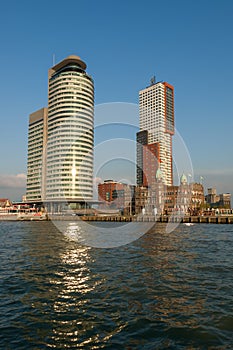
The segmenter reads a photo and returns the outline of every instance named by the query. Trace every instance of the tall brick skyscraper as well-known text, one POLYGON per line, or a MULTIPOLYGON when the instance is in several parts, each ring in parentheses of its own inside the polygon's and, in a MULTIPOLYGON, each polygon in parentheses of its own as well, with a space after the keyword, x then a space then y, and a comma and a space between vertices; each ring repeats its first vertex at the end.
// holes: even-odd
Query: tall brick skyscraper
POLYGON ((162 180, 165 185, 173 185, 172 154, 172 137, 174 134, 174 90, 173 86, 165 82, 159 82, 157 83, 152 80, 151 85, 139 92, 139 105, 140 131, 137 135, 137 185, 141 186, 142 185, 150 186, 152 181, 154 180, 156 171, 159 167, 162 174, 162 180), (149 158, 148 152, 152 152, 149 158))

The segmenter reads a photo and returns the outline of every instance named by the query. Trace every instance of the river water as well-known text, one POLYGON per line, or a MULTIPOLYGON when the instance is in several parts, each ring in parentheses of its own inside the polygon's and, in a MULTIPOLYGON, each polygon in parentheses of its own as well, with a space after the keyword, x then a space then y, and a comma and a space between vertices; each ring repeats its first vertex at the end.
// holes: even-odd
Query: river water
MULTIPOLYGON (((166 232, 164 224, 159 224, 151 231, 131 243, 113 248, 95 248, 81 244, 49 222, 0 222, 0 307, 0 349, 164 349, 233 349, 233 225, 198 224, 190 227, 181 224, 171 233, 166 232)), ((117 234, 119 224, 104 223, 106 229, 117 234)))

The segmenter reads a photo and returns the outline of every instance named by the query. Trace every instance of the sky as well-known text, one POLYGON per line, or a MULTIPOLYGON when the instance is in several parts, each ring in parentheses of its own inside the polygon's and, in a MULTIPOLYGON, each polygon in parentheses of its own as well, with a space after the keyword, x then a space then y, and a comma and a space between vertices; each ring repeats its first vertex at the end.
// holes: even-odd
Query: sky
MULTIPOLYGON (((47 105, 47 86, 48 70, 53 64, 72 54, 80 56, 87 64, 87 72, 93 77, 95 84, 95 106, 117 102, 138 105, 138 91, 149 85, 150 79, 155 74, 157 81, 166 81, 175 87, 175 125, 189 152, 193 167, 193 178, 196 182, 202 175, 204 187, 216 187, 218 193, 229 192, 233 194, 233 164, 232 160, 233 140, 233 111, 232 107, 233 91, 233 2, 229 0, 169 0, 165 1, 151 0, 97 0, 71 0, 67 2, 56 0, 37 1, 21 0, 9 0, 1 3, 0 22, 0 41, 1 45, 0 66, 0 88, 1 104, 0 117, 1 133, 0 162, 0 197, 8 197, 13 200, 19 200, 25 192, 25 187, 27 156, 27 135, 29 114, 47 105)), ((105 176, 104 165, 100 176, 105 176)), ((138 124, 137 115, 134 121, 138 124)))

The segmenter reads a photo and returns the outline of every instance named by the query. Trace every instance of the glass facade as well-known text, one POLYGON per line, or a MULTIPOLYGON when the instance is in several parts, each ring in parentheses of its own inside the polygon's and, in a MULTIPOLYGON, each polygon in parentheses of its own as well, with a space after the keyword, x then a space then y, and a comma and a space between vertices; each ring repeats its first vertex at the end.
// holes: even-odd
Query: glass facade
POLYGON ((86 73, 84 69, 80 66, 78 61, 66 64, 64 59, 64 66, 53 71, 49 78, 48 124, 47 156, 46 175, 46 200, 85 200, 92 199, 93 193, 93 168, 94 124, 94 87, 93 80, 86 73))
POLYGON ((91 200, 93 196, 93 158, 94 136, 94 84, 92 78, 85 72, 86 64, 77 56, 70 56, 49 69, 48 90, 48 108, 44 108, 30 115, 29 123, 28 146, 27 201, 44 201, 51 202, 61 201, 65 202, 74 201, 82 201, 91 200))

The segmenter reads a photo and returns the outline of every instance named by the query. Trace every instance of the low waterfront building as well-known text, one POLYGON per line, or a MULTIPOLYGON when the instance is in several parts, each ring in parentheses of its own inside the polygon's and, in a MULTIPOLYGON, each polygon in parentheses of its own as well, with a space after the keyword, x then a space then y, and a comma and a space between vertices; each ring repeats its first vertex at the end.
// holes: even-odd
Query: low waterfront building
POLYGON ((12 206, 12 202, 7 198, 0 198, 0 209, 4 210, 12 206))
POLYGON ((198 183, 192 183, 188 184, 187 178, 185 174, 182 174, 180 181, 180 186, 168 186, 166 190, 165 201, 165 209, 168 214, 174 209, 184 214, 197 215, 195 214, 199 213, 204 203, 204 188, 202 184, 198 183))
POLYGON ((175 186, 169 186, 165 187, 164 198, 164 214, 170 214, 176 206, 178 192, 179 186, 175 186))
POLYGON ((0 198, 0 207, 3 208, 8 207, 12 205, 12 203, 9 199, 5 198, 0 198))
POLYGON ((137 186, 135 190, 135 213, 139 216, 142 212, 146 215, 150 215, 161 214, 169 215, 172 213, 180 212, 179 213, 194 215, 200 212, 201 208, 204 203, 204 190, 203 185, 198 183, 194 183, 188 184, 187 177, 183 174, 181 177, 179 186, 171 185, 173 186, 166 186, 162 181, 160 174, 160 169, 158 169, 156 175, 156 180, 151 187, 147 186, 137 186))
POLYGON ((148 200, 148 188, 144 186, 136 186, 135 193, 135 213, 136 215, 140 215, 143 211, 147 204, 148 200))
POLYGON ((203 206, 205 202, 204 192, 204 188, 202 184, 198 183, 191 183, 190 186, 191 193, 190 212, 191 215, 195 215, 199 214, 201 209, 203 206))
POLYGON ((205 197, 206 203, 210 205, 213 204, 217 203, 219 200, 220 199, 218 195, 217 194, 216 188, 208 188, 207 191, 207 195, 205 197))
POLYGON ((231 194, 229 193, 222 193, 224 194, 219 194, 219 199, 220 197, 218 204, 219 207, 229 209, 231 208, 231 194))
POLYGON ((231 209, 231 195, 232 194, 228 193, 217 194, 217 192, 215 188, 208 188, 208 192, 205 198, 207 206, 211 209, 214 208, 231 209))
POLYGON ((135 211, 135 186, 111 180, 106 180, 102 183, 98 184, 98 198, 101 203, 99 208, 106 209, 106 208, 119 210, 122 214, 127 215, 132 215, 135 211))

